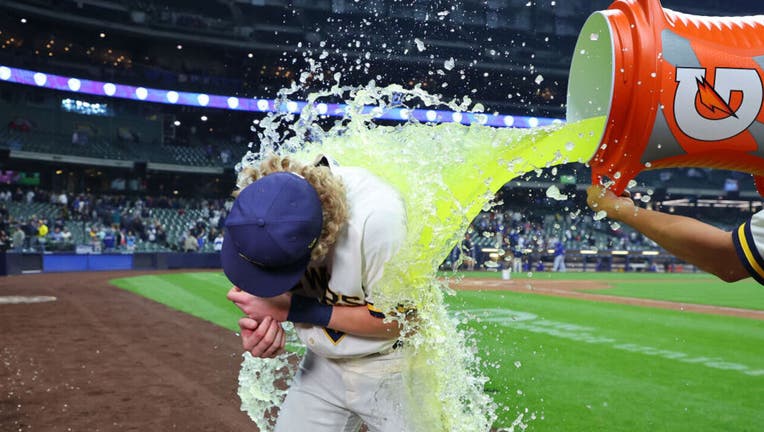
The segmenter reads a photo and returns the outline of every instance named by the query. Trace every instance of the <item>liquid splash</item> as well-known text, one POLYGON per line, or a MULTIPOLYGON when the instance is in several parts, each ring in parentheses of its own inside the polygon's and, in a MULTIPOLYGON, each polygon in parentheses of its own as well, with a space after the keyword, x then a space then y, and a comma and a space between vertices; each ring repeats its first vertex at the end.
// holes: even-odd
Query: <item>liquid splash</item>
MULTIPOLYGON (((596 131, 603 127, 604 119, 595 119, 575 124, 526 130, 493 128, 477 125, 443 124, 437 125, 410 123, 394 126, 379 126, 374 123, 374 116, 392 107, 403 107, 444 105, 458 111, 483 111, 481 106, 471 106, 469 98, 446 103, 418 88, 409 90, 396 86, 380 88, 371 83, 363 88, 341 87, 338 81, 330 90, 309 95, 309 103, 298 118, 288 113, 274 114, 260 122, 261 150, 246 155, 241 165, 254 164, 270 152, 290 153, 307 163, 320 154, 329 154, 342 165, 363 167, 394 186, 404 198, 408 221, 406 241, 394 259, 387 263, 376 303, 382 310, 392 310, 402 304, 417 310, 417 320, 401 322, 414 330, 404 343, 410 348, 405 406, 415 407, 423 431, 484 432, 495 426, 497 406, 483 390, 487 379, 480 370, 479 347, 469 335, 457 328, 459 321, 449 314, 443 298, 454 293, 436 277, 438 266, 462 237, 474 217, 491 202, 495 193, 508 181, 530 171, 570 162, 586 162, 598 146, 596 131), (320 126, 321 116, 314 107, 324 97, 345 97, 351 108, 343 121, 326 131, 320 126)), ((239 387, 243 408, 262 430, 271 430, 270 423, 263 418, 284 397, 271 398, 272 380, 286 364, 286 359, 264 360, 245 359, 240 380, 244 387, 262 385, 265 391, 239 387)), ((523 421, 524 413, 518 413, 518 418, 509 426, 511 431, 523 421)), ((283 100, 298 89, 294 86, 281 92, 283 100)))

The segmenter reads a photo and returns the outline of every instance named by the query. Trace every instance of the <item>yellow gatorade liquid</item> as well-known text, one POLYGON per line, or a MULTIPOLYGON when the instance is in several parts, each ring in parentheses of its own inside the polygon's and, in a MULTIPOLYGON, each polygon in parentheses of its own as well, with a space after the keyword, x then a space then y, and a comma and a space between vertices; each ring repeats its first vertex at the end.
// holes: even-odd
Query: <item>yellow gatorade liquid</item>
MULTIPOLYGON (((408 224, 407 238, 399 253, 386 266, 376 305, 386 311, 404 305, 417 310, 416 331, 406 339, 410 362, 406 405, 416 408, 420 431, 479 432, 489 431, 496 421, 495 404, 482 390, 486 380, 480 371, 479 359, 474 355, 466 336, 457 328, 458 322, 449 315, 444 300, 448 287, 436 277, 437 267, 460 240, 474 217, 489 204, 498 190, 511 179, 531 171, 565 163, 587 161, 597 148, 599 136, 596 132, 604 127, 604 117, 589 119, 580 123, 533 129, 498 129, 482 126, 408 124, 394 127, 372 126, 356 118, 339 133, 328 132, 319 143, 306 144, 296 156, 308 162, 321 153, 330 155, 342 165, 363 167, 396 187, 405 202, 408 224)), ((286 363, 249 358, 244 363, 240 378, 242 406, 263 431, 271 427, 262 415, 284 397, 271 383, 286 363)))
POLYGON ((427 125, 408 124, 404 126, 355 129, 346 135, 329 137, 309 150, 308 160, 319 153, 329 154, 342 165, 363 167, 395 186, 403 197, 407 211, 408 235, 402 250, 386 266, 377 304, 382 310, 393 309, 402 303, 417 309, 416 333, 406 343, 417 348, 411 357, 411 373, 409 390, 410 406, 415 406, 424 431, 488 431, 495 419, 493 403, 483 391, 484 378, 477 376, 477 359, 471 354, 464 337, 457 329, 455 321, 448 316, 443 297, 444 287, 436 278, 437 267, 460 240, 472 220, 492 199, 497 191, 510 180, 527 172, 568 162, 586 162, 596 150, 599 137, 593 132, 603 127, 604 117, 575 124, 533 129, 498 129, 474 125, 469 127, 457 124, 427 125))

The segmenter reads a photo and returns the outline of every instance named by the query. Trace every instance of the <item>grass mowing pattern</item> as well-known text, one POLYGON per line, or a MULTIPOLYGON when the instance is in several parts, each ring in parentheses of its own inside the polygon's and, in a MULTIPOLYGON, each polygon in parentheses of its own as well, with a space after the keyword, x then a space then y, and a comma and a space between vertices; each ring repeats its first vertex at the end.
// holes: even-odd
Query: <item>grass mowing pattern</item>
POLYGON ((733 284, 726 284, 715 278, 710 278, 691 280, 654 280, 647 284, 642 281, 629 282, 625 281, 613 282, 614 288, 603 290, 592 290, 588 292, 627 297, 664 300, 675 302, 700 304, 731 307, 746 309, 764 310, 764 288, 754 280, 750 278, 733 284))
MULTIPOLYGON (((751 278, 734 283, 725 283, 714 277, 703 273, 691 274, 631 273, 547 273, 533 273, 533 277, 528 277, 526 273, 512 275, 512 279, 521 279, 532 283, 533 280, 596 280, 606 282, 613 288, 605 289, 581 290, 590 293, 625 297, 660 300, 682 303, 698 304, 760 310, 764 310, 764 287, 751 278)), ((482 272, 463 273, 465 276, 479 278, 500 278, 501 274, 482 272)), ((453 277, 453 273, 443 273, 442 276, 453 277)))
POLYGON ((467 325, 476 332, 479 348, 486 362, 485 370, 491 380, 487 387, 497 402, 510 407, 509 415, 526 409, 544 419, 531 422, 530 431, 673 431, 760 431, 764 415, 764 322, 752 320, 680 312, 517 293, 492 291, 488 292, 460 292, 450 300, 454 309, 512 310, 537 315, 533 320, 515 321, 508 317, 491 321, 492 312, 477 313, 467 325), (714 368, 707 365, 744 368, 748 371, 762 374, 754 377, 738 371, 714 368), (684 362, 668 357, 683 355, 684 362))
MULTIPOLYGON (((508 410, 500 410, 499 426, 505 426, 527 408, 526 421, 535 415, 528 430, 533 432, 584 431, 651 431, 692 432, 716 430, 733 431, 759 431, 764 421, 764 321, 752 320, 517 293, 492 291, 488 292, 459 292, 448 300, 453 311, 473 311, 466 324, 474 333, 489 381, 487 391, 508 410)), ((230 284, 220 273, 190 273, 115 279, 116 285, 233 330, 241 313, 224 298, 230 284)), ((655 279, 676 279, 677 293, 695 297, 696 282, 711 281, 709 277, 665 275, 636 275, 645 281, 643 287, 652 288, 655 279)), ((556 275, 536 273, 533 278, 555 278, 586 279, 577 274, 556 275)), ((621 280, 626 274, 588 274, 589 278, 621 280)), ((717 289, 726 289, 735 285, 721 285, 717 289)))
POLYGON ((172 308, 208 321, 231 330, 238 331, 238 320, 244 314, 231 302, 226 299, 226 294, 232 285, 222 273, 212 272, 200 272, 198 273, 185 273, 158 275, 148 275, 116 279, 109 282, 119 287, 166 305, 172 308))

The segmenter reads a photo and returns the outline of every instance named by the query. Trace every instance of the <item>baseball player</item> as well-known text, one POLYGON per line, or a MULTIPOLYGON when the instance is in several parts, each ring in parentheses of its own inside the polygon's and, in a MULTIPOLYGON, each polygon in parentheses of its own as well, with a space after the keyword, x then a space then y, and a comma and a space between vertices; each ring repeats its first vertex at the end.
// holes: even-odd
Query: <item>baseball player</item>
POLYGON ((758 212, 747 222, 731 233, 688 217, 673 215, 646 209, 637 209, 628 194, 619 197, 609 190, 597 185, 588 188, 588 204, 595 211, 606 211, 608 217, 628 225, 639 231, 679 258, 695 265, 727 282, 734 282, 752 276, 760 283, 764 283, 764 211, 758 212))
POLYGON ((289 157, 271 156, 255 168, 246 168, 239 176, 237 197, 226 221, 226 232, 221 255, 225 273, 234 285, 227 295, 247 316, 239 322, 244 347, 255 356, 272 357, 283 349, 285 337, 280 322, 291 321, 307 350, 277 419, 275 432, 288 432, 308 430, 319 432, 358 431, 364 422, 371 432, 414 430, 402 406, 404 360, 399 340, 399 323, 384 320, 385 315, 374 307, 374 297, 386 263, 400 247, 406 235, 406 217, 403 203, 395 190, 367 171, 359 168, 341 167, 321 156, 315 165, 304 165, 289 157))

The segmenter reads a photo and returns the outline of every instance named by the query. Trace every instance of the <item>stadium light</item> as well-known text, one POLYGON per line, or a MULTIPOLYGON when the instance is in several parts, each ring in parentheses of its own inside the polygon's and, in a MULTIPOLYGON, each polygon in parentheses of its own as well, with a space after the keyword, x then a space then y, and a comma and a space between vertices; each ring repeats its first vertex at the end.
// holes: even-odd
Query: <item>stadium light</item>
POLYGON ((599 252, 596 250, 580 250, 579 254, 580 253, 582 255, 595 255, 599 252))
POLYGON ((611 251, 611 254, 617 256, 622 256, 629 255, 629 251, 623 250, 615 250, 611 251))
MULTIPOLYGON (((308 103, 303 101, 281 101, 269 99, 246 98, 143 87, 89 80, 73 77, 62 76, 0 65, 0 80, 16 84, 39 87, 61 91, 142 101, 147 102, 250 112, 274 112, 299 113, 308 103)), ((405 121, 411 119, 424 123, 458 123, 466 125, 479 124, 494 127, 533 128, 561 124, 565 122, 561 119, 493 114, 458 112, 443 110, 394 108, 375 112, 376 107, 364 107, 362 114, 373 114, 376 119, 384 120, 405 121)), ((316 108, 320 115, 340 118, 345 115, 348 105, 319 103, 316 108)))
POLYGON ((658 251, 642 251, 642 255, 647 256, 656 256, 660 254, 660 252, 658 251))

